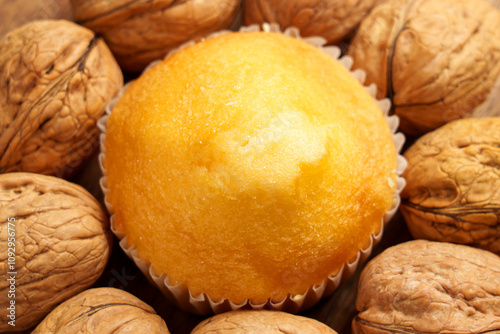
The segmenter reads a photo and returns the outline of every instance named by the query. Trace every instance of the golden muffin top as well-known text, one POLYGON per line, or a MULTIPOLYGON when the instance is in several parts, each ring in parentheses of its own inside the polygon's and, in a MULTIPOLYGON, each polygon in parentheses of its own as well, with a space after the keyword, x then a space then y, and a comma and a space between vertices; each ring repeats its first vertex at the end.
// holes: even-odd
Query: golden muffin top
POLYGON ((194 295, 205 292, 212 300, 229 299, 234 302, 280 300, 286 296, 304 293, 307 288, 338 272, 343 263, 353 260, 360 249, 368 246, 371 235, 379 231, 382 217, 392 207, 396 181, 396 152, 388 125, 375 101, 355 78, 334 58, 304 41, 276 33, 258 32, 227 33, 205 40, 175 53, 139 77, 124 94, 113 109, 107 124, 105 167, 108 175, 109 200, 115 215, 115 228, 127 236, 129 244, 137 248, 139 257, 150 263, 157 274, 167 274, 172 282, 186 284, 194 295))

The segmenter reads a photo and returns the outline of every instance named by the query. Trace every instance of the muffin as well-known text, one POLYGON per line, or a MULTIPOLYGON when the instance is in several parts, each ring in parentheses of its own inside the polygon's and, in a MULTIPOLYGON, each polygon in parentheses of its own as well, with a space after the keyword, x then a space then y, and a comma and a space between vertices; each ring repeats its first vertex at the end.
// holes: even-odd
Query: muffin
POLYGON ((192 303, 193 298, 208 301, 213 312, 213 304, 223 304, 235 308, 248 304, 259 307, 272 303, 273 307, 306 296, 313 289, 321 288, 323 293, 328 279, 338 277, 348 263, 358 263, 361 250, 370 250, 374 235, 380 235, 386 213, 398 204, 397 152, 390 129, 378 104, 356 79, 335 58, 303 40, 274 32, 248 31, 222 34, 184 48, 152 67, 131 84, 114 106, 108 120, 104 120, 106 134, 102 142, 103 184, 116 233, 144 271, 153 276, 168 296, 192 303))

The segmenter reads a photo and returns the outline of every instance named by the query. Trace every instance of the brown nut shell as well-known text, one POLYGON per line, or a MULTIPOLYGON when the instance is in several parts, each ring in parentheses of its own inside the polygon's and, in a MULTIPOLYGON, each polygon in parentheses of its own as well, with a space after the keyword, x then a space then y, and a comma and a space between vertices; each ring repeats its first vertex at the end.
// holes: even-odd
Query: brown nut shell
POLYGON ((378 89, 378 98, 389 97, 393 103, 393 110, 400 118, 400 130, 408 135, 420 135, 435 129, 449 121, 471 114, 488 96, 500 73, 500 12, 485 1, 451 0, 436 1, 426 0, 389 0, 372 11, 362 23, 349 48, 349 54, 354 58, 354 68, 363 68, 367 74, 367 81, 375 83, 378 89))
POLYGON ((73 175, 79 168, 98 148, 98 131, 96 122, 103 113, 106 105, 117 93, 123 85, 122 73, 107 46, 89 30, 64 20, 45 20, 29 23, 7 34, 0 42, 0 173, 24 171, 66 177, 73 175))
POLYGON ((422 137, 411 146, 404 154, 409 164, 404 174, 407 184, 401 193, 402 202, 400 207, 410 232, 416 238, 465 244, 484 249, 500 254, 500 117, 493 118, 467 118, 454 121, 422 137))
POLYGON ((498 333, 500 329, 500 257, 487 251, 460 245, 420 240, 403 243, 389 248, 367 264, 360 277, 356 305, 359 314, 353 320, 353 333, 379 334, 386 333, 498 333))
POLYGON ((25 330, 35 325, 58 304, 92 285, 104 271, 110 252, 112 239, 106 214, 96 199, 80 186, 55 177, 29 173, 0 173, 0 249, 4 251, 0 253, 0 306, 5 311, 15 299, 15 328, 7 323, 12 320, 4 316, 0 318, 0 332, 11 330, 25 330))
POLYGON ((302 36, 320 36, 326 39, 329 44, 338 44, 349 36, 360 23, 363 19, 376 5, 386 0, 363 0, 359 1, 333 0, 328 1, 316 0, 254 0, 244 2, 244 23, 248 25, 257 23, 260 24, 267 22, 272 23, 278 23, 282 29, 290 27, 295 27, 299 29, 302 36))
POLYGON ((317 334, 335 334, 338 333, 326 325, 314 319, 279 311, 261 310, 238 310, 220 314, 207 319, 200 323, 190 334, 227 334, 234 333, 249 334, 258 333, 279 334, 288 333, 317 334))
POLYGON ((169 51, 188 41, 199 39, 210 33, 229 28, 237 16, 240 0, 204 0, 200 1, 192 0, 122 0, 116 1, 94 0, 71 0, 74 7, 76 21, 103 36, 121 66, 124 70, 137 72, 141 71, 152 61, 163 58, 169 51))
POLYGON ((52 311, 35 329, 31 334, 71 334, 75 333, 98 334, 138 333, 155 334, 169 334, 168 329, 163 319, 155 312, 153 308, 136 297, 125 291, 113 288, 95 288, 84 291, 61 304, 52 311))

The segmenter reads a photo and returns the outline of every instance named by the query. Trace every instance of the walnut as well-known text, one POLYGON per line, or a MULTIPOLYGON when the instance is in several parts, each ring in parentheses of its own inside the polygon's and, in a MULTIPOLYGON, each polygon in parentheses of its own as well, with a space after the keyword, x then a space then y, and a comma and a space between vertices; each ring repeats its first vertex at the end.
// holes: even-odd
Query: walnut
POLYGON ((61 304, 52 311, 35 329, 31 334, 69 334, 76 333, 99 334, 137 333, 158 334, 168 334, 169 332, 164 321, 149 305, 127 292, 113 288, 97 288, 84 291, 61 304))
POLYGON ((76 21, 102 35, 113 52, 122 68, 129 71, 141 71, 152 61, 162 58, 171 50, 190 40, 196 40, 212 32, 228 28, 235 21, 238 11, 240 0, 148 0, 117 1, 97 0, 71 0, 74 7, 76 21))
POLYGON ((0 173, 20 171, 71 177, 98 148, 98 129, 95 122, 103 113, 106 105, 117 93, 123 85, 122 73, 107 46, 89 30, 64 20, 44 20, 30 23, 19 28, 6 35, 0 42, 0 173))
POLYGON ((97 200, 84 189, 77 185, 56 177, 30 173, 0 173, 0 250, 0 309, 5 310, 11 305, 11 300, 15 300, 15 328, 7 323, 13 319, 2 316, 0 320, 0 332, 11 330, 21 331, 35 325, 58 304, 92 285, 104 271, 110 252, 112 239, 107 216, 97 200))
POLYGON ((404 153, 409 165, 404 174, 407 184, 401 193, 402 201, 400 208, 410 231, 415 238, 420 238, 466 244, 485 249, 500 254, 500 117, 493 118, 466 118, 451 122, 438 129, 423 136, 404 153))
POLYGON ((271 333, 281 334, 285 333, 322 334, 336 334, 335 331, 326 325, 316 320, 279 311, 261 310, 240 310, 236 311, 232 311, 220 314, 207 319, 200 323, 190 334, 206 334, 253 333, 271 333))
POLYGON ((356 304, 356 308, 359 312, 353 321, 353 333, 485 333, 497 333, 500 329, 500 257, 490 252, 461 245, 421 240, 416 240, 397 245, 387 249, 367 264, 360 277, 356 304))
POLYGON ((362 68, 367 72, 367 83, 374 83, 378 86, 377 98, 389 97, 392 101, 393 110, 400 118, 400 130, 408 135, 419 135, 437 128, 445 123, 471 114, 489 95, 494 84, 500 73, 500 12, 485 1, 453 0, 434 1, 426 0, 389 0, 372 11, 362 23, 347 52, 354 58, 354 68, 362 68))
POLYGON ((363 0, 359 1, 335 0, 326 1, 318 0, 253 0, 255 1, 244 1, 244 23, 248 25, 256 23, 261 24, 265 22, 278 23, 282 29, 293 26, 298 28, 302 36, 320 36, 326 39, 329 44, 337 44, 346 39, 354 30, 368 13, 378 4, 385 2, 385 0, 363 0))

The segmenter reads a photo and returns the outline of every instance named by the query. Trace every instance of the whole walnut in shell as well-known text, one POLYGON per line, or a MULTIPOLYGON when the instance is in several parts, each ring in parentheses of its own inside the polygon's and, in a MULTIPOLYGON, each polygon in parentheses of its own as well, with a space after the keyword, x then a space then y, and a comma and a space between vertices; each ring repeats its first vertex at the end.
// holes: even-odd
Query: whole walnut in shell
POLYGON ((96 288, 84 291, 56 307, 35 329, 31 334, 71 334, 75 333, 98 334, 140 333, 151 334, 169 334, 168 329, 163 319, 155 312, 153 308, 136 297, 125 291, 113 288, 96 288))
POLYGON ((492 118, 469 118, 453 121, 436 130, 425 135, 413 144, 404 154, 409 164, 404 174, 407 183, 401 194, 402 202, 400 207, 410 231, 415 238, 420 238, 466 244, 485 249, 500 254, 500 117, 492 118))
POLYGON ((261 24, 265 22, 274 23, 278 23, 281 28, 296 27, 299 29, 302 36, 320 36, 326 39, 329 44, 336 44, 342 41, 348 37, 360 23, 367 14, 378 4, 385 2, 385 0, 363 0, 359 1, 335 0, 325 1, 321 0, 253 0, 244 2, 244 23, 248 25, 256 23, 261 24))
POLYGON ((389 0, 372 11, 362 23, 349 48, 349 54, 354 58, 354 68, 361 68, 367 72, 367 81, 375 83, 378 89, 377 98, 389 97, 392 101, 394 113, 400 117, 400 130, 409 135, 420 135, 435 129, 449 121, 472 114, 477 107, 486 100, 500 73, 500 12, 484 0, 445 0, 441 1, 423 0, 389 0))
POLYGON ((359 313, 353 320, 353 333, 381 334, 394 333, 498 333, 500 329, 500 257, 487 251, 466 246, 421 240, 416 240, 397 245, 387 249, 367 264, 360 276, 356 304, 359 313))
POLYGON ((117 1, 97 0, 72 0, 76 21, 84 26, 89 28, 103 36, 122 68, 129 71, 141 71, 152 61, 162 58, 171 50, 188 41, 200 39, 210 33, 229 28, 237 16, 240 0, 140 0, 121 0, 117 1))
POLYGON ((277 334, 288 333, 317 334, 336 334, 335 331, 326 325, 316 320, 280 311, 260 310, 240 310, 236 311, 232 311, 220 314, 207 319, 200 323, 190 334, 219 334, 240 333, 244 334, 261 333, 277 334))
POLYGON ((10 306, 11 300, 15 300, 15 328, 7 324, 11 320, 3 315, 0 319, 0 332, 11 330, 25 330, 35 325, 59 303, 75 295, 95 283, 104 270, 110 253, 112 239, 107 216, 97 200, 83 188, 77 185, 56 177, 30 173, 0 173, 0 250, 0 296, 0 306, 4 311, 10 306))
POLYGON ((122 73, 107 46, 89 30, 70 22, 62 20, 46 20, 29 23, 7 34, 0 42, 0 173, 13 172, 30 172, 69 177, 98 149, 98 130, 96 124, 97 120, 103 113, 106 105, 117 93, 123 85, 122 73))

